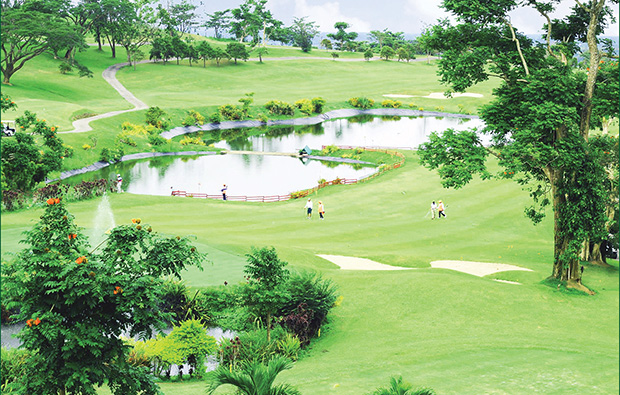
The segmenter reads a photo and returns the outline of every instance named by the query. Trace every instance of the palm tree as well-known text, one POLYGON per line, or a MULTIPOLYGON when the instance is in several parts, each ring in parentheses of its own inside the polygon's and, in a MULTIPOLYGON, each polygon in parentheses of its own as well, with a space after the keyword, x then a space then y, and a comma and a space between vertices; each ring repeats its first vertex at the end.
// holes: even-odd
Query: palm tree
POLYGON ((397 377, 391 377, 390 382, 390 386, 386 388, 380 388, 371 393, 374 395, 435 395, 435 392, 431 389, 424 389, 412 390, 412 384, 403 381, 402 375, 397 377))
POLYGON ((293 364, 289 359, 281 356, 275 356, 265 365, 259 361, 254 361, 244 364, 240 370, 229 370, 226 366, 221 366, 216 369, 212 380, 208 389, 208 394, 212 395, 218 387, 225 384, 229 384, 235 386, 241 394, 248 395, 302 395, 297 389, 289 384, 280 384, 274 387, 273 384, 277 375, 284 370, 292 368, 293 364))

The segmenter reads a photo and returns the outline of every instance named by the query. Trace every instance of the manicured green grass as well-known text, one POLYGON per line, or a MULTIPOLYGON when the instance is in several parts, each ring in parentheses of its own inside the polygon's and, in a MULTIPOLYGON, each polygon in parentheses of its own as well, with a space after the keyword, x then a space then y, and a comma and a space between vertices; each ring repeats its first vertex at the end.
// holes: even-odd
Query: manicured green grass
MULTIPOLYGON (((281 379, 297 385, 303 394, 363 394, 387 383, 391 375, 399 374, 417 386, 433 387, 439 394, 525 394, 536 393, 567 394, 618 393, 618 262, 611 270, 587 266, 583 283, 596 291, 594 297, 570 293, 540 283, 550 274, 553 250, 551 219, 535 227, 523 215, 523 207, 529 202, 528 194, 509 181, 478 181, 460 190, 442 189, 437 176, 418 165, 416 153, 406 152, 406 165, 364 184, 323 188, 313 198, 325 202, 326 220, 304 220, 303 200, 263 204, 121 194, 109 196, 117 225, 138 217, 161 233, 197 235, 196 244, 214 261, 201 272, 193 268, 183 276, 189 285, 198 287, 241 281, 245 255, 251 246, 275 246, 281 258, 289 262, 292 268, 318 270, 335 281, 344 300, 333 312, 329 326, 292 370, 283 373, 281 379), (445 269, 430 269, 429 262, 444 259, 507 263, 534 270, 505 272, 481 278, 445 269), (415 268, 409 271, 343 271, 315 254, 331 254, 370 258, 382 263, 415 268), (432 199, 446 202, 448 218, 431 221, 427 214, 432 199), (523 285, 499 283, 492 279, 515 280, 523 285)), ((2 253, 19 250, 20 232, 31 227, 40 214, 40 209, 2 215, 2 253)), ((78 224, 91 230, 99 199, 68 205, 78 224)), ((162 384, 165 394, 201 393, 206 383, 162 384)))

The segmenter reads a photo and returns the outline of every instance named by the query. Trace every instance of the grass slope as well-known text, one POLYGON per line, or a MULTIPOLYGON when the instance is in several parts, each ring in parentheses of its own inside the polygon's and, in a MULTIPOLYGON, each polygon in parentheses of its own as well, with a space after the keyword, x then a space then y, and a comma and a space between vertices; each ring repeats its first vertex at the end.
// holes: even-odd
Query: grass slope
MULTIPOLYGON (((522 215, 529 196, 510 181, 475 181, 461 190, 443 190, 436 175, 419 166, 415 153, 408 152, 406 165, 363 185, 337 186, 321 189, 313 198, 326 203, 326 221, 304 220, 304 201, 258 204, 124 194, 109 196, 117 225, 139 217, 157 231, 170 234, 194 234, 198 245, 214 263, 201 272, 192 269, 183 276, 190 285, 197 287, 241 281, 245 256, 251 246, 273 245, 292 268, 319 270, 338 284, 343 301, 334 311, 329 327, 291 371, 283 372, 282 379, 297 385, 303 394, 362 394, 387 383, 391 375, 399 374, 416 385, 432 387, 440 394, 528 394, 536 392, 557 394, 598 393, 618 393, 618 263, 611 271, 587 266, 583 282, 598 293, 591 297, 565 292, 539 283, 550 274, 552 257, 552 225, 550 219, 535 227, 522 215), (534 272, 506 272, 481 278, 453 271, 429 268, 430 260, 455 259, 516 264, 534 272), (315 254, 347 255, 370 258, 383 263, 416 268, 410 271, 343 271, 315 254), (448 219, 431 221, 427 214, 431 199, 446 202, 448 219), (493 278, 517 281, 523 285, 497 283, 493 278)), ((40 209, 2 215, 2 253, 19 250, 20 232, 31 227, 40 214, 40 209)), ((71 204, 69 209, 76 217, 77 223, 90 231, 99 200, 71 204)), ((205 383, 163 384, 165 394, 191 394, 201 392, 205 383)))

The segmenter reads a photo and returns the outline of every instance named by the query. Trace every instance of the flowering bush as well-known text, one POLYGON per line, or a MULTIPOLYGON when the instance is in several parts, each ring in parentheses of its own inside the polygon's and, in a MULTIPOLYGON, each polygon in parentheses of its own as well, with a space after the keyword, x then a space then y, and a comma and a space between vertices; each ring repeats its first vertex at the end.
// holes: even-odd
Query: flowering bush
POLYGON ((348 100, 349 104, 357 108, 368 109, 373 107, 374 105, 374 100, 364 97, 354 97, 348 100))

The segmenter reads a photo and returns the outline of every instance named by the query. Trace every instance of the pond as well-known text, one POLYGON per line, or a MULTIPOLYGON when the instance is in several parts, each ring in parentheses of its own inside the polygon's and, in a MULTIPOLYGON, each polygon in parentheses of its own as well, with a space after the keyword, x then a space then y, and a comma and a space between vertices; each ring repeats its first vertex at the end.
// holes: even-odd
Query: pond
MULTIPOLYGON (((375 172, 374 167, 333 163, 313 160, 303 162, 297 158, 280 156, 227 154, 223 155, 161 157, 121 163, 93 172, 67 178, 67 182, 73 184, 81 181, 103 178, 114 181, 117 173, 123 176, 123 189, 129 193, 155 195, 170 195, 172 190, 180 190, 195 193, 219 194, 223 184, 227 184, 229 196, 259 196, 282 195, 316 186, 321 179, 330 180, 338 178, 361 179, 375 172)), ((297 127, 290 126, 270 127, 262 129, 232 129, 195 133, 191 136, 198 136, 220 148, 235 150, 294 153, 306 146, 318 150, 324 145, 374 146, 379 147, 414 149, 427 140, 431 132, 453 128, 459 130, 481 126, 482 122, 476 119, 425 117, 410 118, 402 117, 375 117, 367 115, 330 121, 317 125, 297 127), (258 132, 263 134, 252 136, 258 132)))

